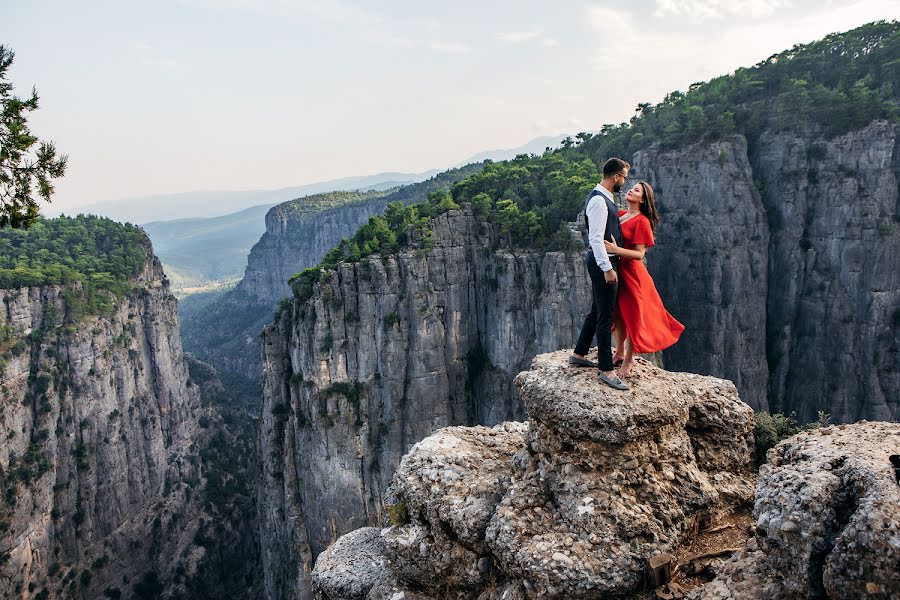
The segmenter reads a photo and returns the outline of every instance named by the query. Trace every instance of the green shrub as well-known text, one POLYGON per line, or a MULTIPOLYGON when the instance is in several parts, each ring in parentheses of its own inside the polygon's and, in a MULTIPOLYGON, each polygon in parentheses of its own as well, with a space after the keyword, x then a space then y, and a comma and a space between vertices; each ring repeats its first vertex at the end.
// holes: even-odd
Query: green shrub
POLYGON ((763 411, 755 414, 754 419, 754 432, 757 467, 761 465, 766 461, 766 455, 769 450, 783 440, 806 430, 814 429, 828 425, 831 416, 823 411, 819 411, 817 420, 803 426, 799 425, 795 418, 794 412, 788 415, 763 411))
POLYGON ((392 526, 399 527, 409 523, 409 519, 407 506, 405 502, 401 501, 395 504, 386 506, 386 509, 389 521, 392 526))

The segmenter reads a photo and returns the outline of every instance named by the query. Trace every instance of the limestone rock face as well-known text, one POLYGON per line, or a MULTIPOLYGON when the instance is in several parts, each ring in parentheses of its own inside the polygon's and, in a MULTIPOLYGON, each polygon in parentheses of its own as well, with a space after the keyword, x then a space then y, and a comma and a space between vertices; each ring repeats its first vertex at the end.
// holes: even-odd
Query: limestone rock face
POLYGON ((515 453, 523 449, 526 427, 523 423, 506 423, 493 427, 452 427, 443 429, 415 445, 402 461, 388 495, 394 509, 406 515, 392 515, 394 522, 412 517, 412 524, 385 530, 385 553, 394 571, 404 580, 420 583, 435 579, 446 583, 446 587, 466 589, 484 585, 492 576, 493 565, 485 539, 485 532, 497 506, 513 479, 515 453))
POLYGON ((745 549, 724 566, 716 579, 693 594, 695 600, 729 599, 740 600, 780 598, 793 599, 816 597, 843 599, 900 597, 900 485, 889 457, 900 453, 900 424, 861 422, 856 424, 834 426, 806 432, 785 441, 769 451, 768 462, 760 471, 754 513, 757 518, 757 535, 745 549))
MULTIPOLYGON (((593 370, 568 366, 568 351, 539 355, 530 369, 519 374, 514 381, 529 414, 529 424, 507 423, 492 428, 446 428, 418 443, 402 461, 387 496, 394 524, 382 532, 389 574, 379 582, 437 598, 600 598, 626 596, 642 590, 648 558, 661 552, 673 552, 691 531, 717 514, 749 502, 753 495, 752 408, 741 402, 732 383, 710 377, 666 372, 640 359, 630 392, 618 392, 599 383, 593 370)), ((381 597, 374 585, 369 600, 381 597)), ((328 600, 340 600, 346 596, 331 595, 328 600)), ((320 577, 318 563, 312 579, 320 577)))
MULTIPOLYGON (((396 201, 406 203, 424 201, 429 192, 445 187, 481 169, 483 165, 478 163, 446 171, 428 180, 405 186, 390 192, 336 192, 347 200, 343 205, 330 208, 311 208, 307 198, 300 198, 279 204, 268 211, 265 218, 266 231, 250 251, 244 276, 237 286, 205 308, 190 315, 183 324, 185 348, 211 364, 221 373, 232 373, 240 377, 245 386, 255 389, 261 377, 260 331, 272 321, 272 316, 280 300, 291 297, 289 278, 300 271, 317 265, 330 250, 346 237, 350 237, 372 217, 383 213, 388 203, 396 201)), ((244 393, 240 399, 248 412, 255 417, 258 411, 258 396, 254 393, 244 393)))
POLYGON ((170 594, 183 593, 185 583, 209 585, 208 590, 227 591, 201 572, 209 563, 208 551, 228 553, 215 541, 202 548, 193 541, 200 530, 208 533, 214 528, 201 506, 206 480, 200 453, 206 447, 210 432, 198 423, 216 423, 216 418, 202 402, 199 387, 190 383, 180 340, 175 298, 170 294, 158 261, 151 256, 143 273, 133 280, 134 292, 119 301, 112 314, 72 322, 63 288, 50 286, 0 290, 0 324, 18 339, 3 369, 0 412, 0 598, 14 598, 47 592, 52 599, 77 594, 85 598, 102 598, 108 588, 130 598, 133 587, 149 575, 170 594), (176 569, 180 569, 180 583, 173 582, 176 569))
POLYGON ((829 139, 815 131, 763 132, 751 148, 742 136, 670 150, 655 148, 635 154, 631 179, 647 179, 654 186, 662 218, 656 233, 656 245, 648 253, 648 266, 668 310, 687 326, 680 342, 663 353, 668 368, 723 377, 734 381, 743 399, 756 409, 795 414, 804 422, 816 420, 818 410, 830 413, 833 422, 900 419, 900 372, 896 360, 896 309, 900 304, 900 289, 893 274, 900 272, 900 227, 896 221, 900 183, 900 125, 877 120, 862 129, 829 139))
POLYGON ((590 303, 588 278, 580 254, 492 251, 496 238, 491 226, 464 210, 443 214, 434 221, 430 251, 411 250, 385 257, 373 256, 354 264, 342 264, 302 302, 296 300, 263 337, 263 404, 260 416, 260 456, 267 457, 259 492, 264 569, 270 598, 290 598, 307 588, 312 559, 345 532, 382 522, 384 495, 402 456, 417 442, 447 425, 491 425, 525 416, 512 380, 536 354, 572 344, 590 303))
POLYGON ((332 545, 318 557, 318 577, 314 580, 316 596, 325 600, 333 597, 365 600, 371 589, 386 573, 384 565, 383 546, 380 528, 363 527, 342 537, 339 543, 332 545))

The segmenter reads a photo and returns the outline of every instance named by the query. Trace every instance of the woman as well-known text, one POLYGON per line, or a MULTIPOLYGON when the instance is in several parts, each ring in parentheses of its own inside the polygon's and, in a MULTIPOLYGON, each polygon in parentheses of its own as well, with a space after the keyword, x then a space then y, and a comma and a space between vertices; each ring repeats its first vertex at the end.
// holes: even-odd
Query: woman
POLYGON ((616 343, 616 354, 613 361, 623 361, 617 375, 628 378, 634 365, 634 355, 656 352, 675 344, 685 327, 671 316, 665 309, 651 277, 642 261, 647 248, 654 245, 653 233, 659 221, 652 188, 647 182, 638 182, 627 192, 626 200, 630 209, 619 212, 623 240, 621 248, 616 241, 605 243, 608 254, 617 254, 622 258, 619 270, 619 286, 614 328, 616 343))

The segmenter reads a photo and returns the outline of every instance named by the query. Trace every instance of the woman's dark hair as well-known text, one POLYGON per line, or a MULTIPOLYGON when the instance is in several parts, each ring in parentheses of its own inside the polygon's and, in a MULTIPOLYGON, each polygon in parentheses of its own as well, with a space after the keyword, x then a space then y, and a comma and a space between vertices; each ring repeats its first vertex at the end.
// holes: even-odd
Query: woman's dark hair
POLYGON ((644 181, 639 181, 638 184, 642 188, 643 196, 643 201, 640 206, 640 211, 649 221, 651 226, 651 230, 655 231, 660 219, 655 203, 655 198, 653 189, 650 184, 644 181))

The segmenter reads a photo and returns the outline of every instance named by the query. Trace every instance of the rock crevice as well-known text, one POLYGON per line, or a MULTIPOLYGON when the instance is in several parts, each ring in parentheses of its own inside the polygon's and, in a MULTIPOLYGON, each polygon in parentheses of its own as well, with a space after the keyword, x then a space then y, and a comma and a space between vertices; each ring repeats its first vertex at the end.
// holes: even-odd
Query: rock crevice
MULTIPOLYGON (((370 589, 353 597, 374 600, 385 597, 385 590, 403 590, 423 598, 599 598, 626 596, 644 588, 649 558, 664 552, 673 553, 700 524, 750 502, 753 493, 752 410, 740 400, 731 382, 689 374, 669 373, 640 360, 630 392, 616 392, 596 382, 594 371, 567 366, 567 351, 536 356, 530 369, 519 374, 514 383, 530 417, 528 423, 505 423, 492 428, 445 428, 415 445, 400 464, 386 498, 394 521, 377 539, 384 561, 370 589)), ((334 585, 335 559, 346 543, 359 543, 358 536, 339 540, 317 563, 312 577, 320 598, 330 600, 350 599, 334 585)))

